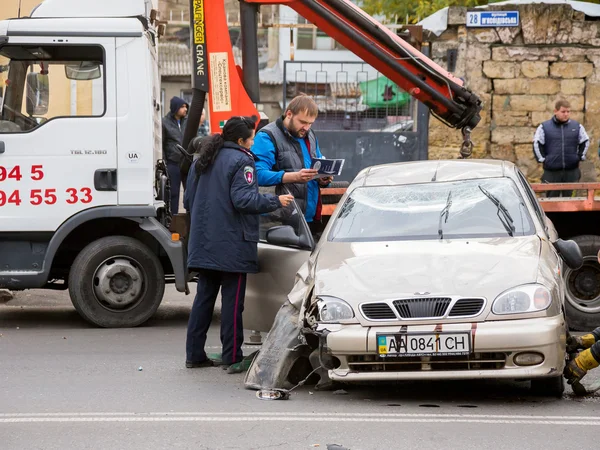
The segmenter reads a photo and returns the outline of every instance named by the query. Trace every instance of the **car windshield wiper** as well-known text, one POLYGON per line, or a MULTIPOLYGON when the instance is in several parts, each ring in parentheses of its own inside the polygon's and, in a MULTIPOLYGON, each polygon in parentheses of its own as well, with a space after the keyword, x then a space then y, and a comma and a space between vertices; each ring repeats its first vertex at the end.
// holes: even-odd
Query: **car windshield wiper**
POLYGON ((450 191, 448 195, 446 204, 445 206, 440 213, 439 221, 438 234, 440 239, 443 239, 442 218, 443 219, 445 215, 445 218, 444 223, 448 222, 449 212, 450 208, 452 204, 452 191, 450 191))
POLYGON ((509 236, 512 237, 514 236, 515 228, 513 224, 514 220, 507 209, 500 201, 500 200, 484 188, 482 186, 478 185, 479 188, 482 192, 487 197, 496 205, 497 209, 497 214, 501 222, 505 228, 509 236))

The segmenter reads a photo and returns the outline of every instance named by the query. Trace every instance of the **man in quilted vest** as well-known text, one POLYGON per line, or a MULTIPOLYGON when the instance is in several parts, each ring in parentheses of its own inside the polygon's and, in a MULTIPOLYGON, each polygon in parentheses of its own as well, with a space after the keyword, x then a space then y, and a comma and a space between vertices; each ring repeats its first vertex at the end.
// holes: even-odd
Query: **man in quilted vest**
MULTIPOLYGON (((570 119, 571 107, 567 100, 560 100, 555 103, 554 117, 540 124, 535 133, 533 145, 534 155, 537 161, 543 164, 544 171, 541 181, 545 183, 571 183, 578 182, 581 175, 579 167, 579 162, 585 160, 589 145, 589 138, 583 126, 576 121, 570 119)), ((548 197, 571 196, 573 191, 548 191, 548 197)))

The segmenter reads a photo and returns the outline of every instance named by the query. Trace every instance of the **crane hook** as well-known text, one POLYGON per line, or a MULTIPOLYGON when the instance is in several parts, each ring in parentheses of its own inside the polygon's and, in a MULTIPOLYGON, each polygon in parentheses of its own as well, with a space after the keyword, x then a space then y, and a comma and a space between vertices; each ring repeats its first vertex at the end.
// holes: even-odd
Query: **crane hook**
POLYGON ((465 127, 461 130, 463 137, 463 142, 460 149, 460 155, 459 159, 465 159, 469 158, 472 154, 473 150, 473 143, 471 140, 471 131, 472 131, 470 127, 465 127))

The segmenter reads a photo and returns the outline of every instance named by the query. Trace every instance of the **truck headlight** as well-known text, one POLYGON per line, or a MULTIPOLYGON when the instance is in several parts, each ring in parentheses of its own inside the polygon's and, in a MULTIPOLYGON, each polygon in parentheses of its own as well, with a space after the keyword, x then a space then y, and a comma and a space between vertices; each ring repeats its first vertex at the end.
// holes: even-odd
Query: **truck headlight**
POLYGON ((336 323, 340 321, 352 319, 355 317, 352 307, 344 301, 335 297, 319 296, 317 299, 317 303, 319 311, 320 322, 332 323, 336 323))
POLYGON ((553 300, 549 289, 544 286, 536 284, 522 286, 508 290, 497 297, 493 304, 492 311, 496 315, 515 314, 542 311, 548 308, 553 300))

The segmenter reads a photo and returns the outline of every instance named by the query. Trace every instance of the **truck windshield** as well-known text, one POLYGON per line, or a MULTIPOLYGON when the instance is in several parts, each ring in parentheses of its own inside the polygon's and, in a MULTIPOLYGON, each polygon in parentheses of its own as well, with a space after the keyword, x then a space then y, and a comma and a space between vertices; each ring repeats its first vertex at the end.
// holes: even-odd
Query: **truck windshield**
POLYGON ((100 116, 104 114, 105 107, 104 90, 104 53, 102 47, 96 46, 66 45, 5 45, 0 50, 0 133, 15 133, 31 131, 49 120, 60 117, 87 116, 100 116))
POLYGON ((518 190, 513 181, 508 178, 490 178, 492 179, 467 180, 452 182, 439 182, 412 185, 360 187, 354 190, 344 203, 329 235, 329 240, 354 242, 367 241, 484 238, 522 236, 534 234, 535 228, 532 219, 518 190))

